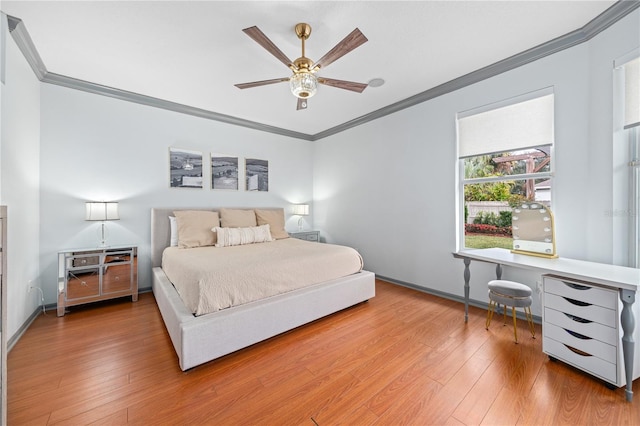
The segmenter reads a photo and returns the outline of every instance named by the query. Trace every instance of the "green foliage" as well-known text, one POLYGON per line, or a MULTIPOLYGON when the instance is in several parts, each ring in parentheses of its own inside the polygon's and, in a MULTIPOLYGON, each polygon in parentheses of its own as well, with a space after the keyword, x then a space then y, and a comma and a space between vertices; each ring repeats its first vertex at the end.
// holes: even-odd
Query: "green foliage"
POLYGON ((485 177, 490 176, 495 174, 495 164, 491 161, 492 157, 491 155, 482 155, 480 156, 472 157, 464 159, 465 177, 466 179, 473 178, 485 177))
POLYGON ((520 194, 512 194, 507 200, 510 207, 513 208, 518 206, 524 201, 528 199, 524 196, 520 194))
POLYGON ((511 190, 513 183, 508 181, 502 181, 500 182, 491 182, 465 185, 464 191, 465 193, 465 201, 507 201, 512 197, 511 190))
POLYGON ((497 218, 496 214, 492 212, 488 212, 480 211, 476 216, 474 219, 473 223, 476 224, 481 224, 497 226, 497 218))
POLYGON ((511 226, 512 222, 512 213, 511 209, 506 211, 500 211, 496 226, 500 227, 506 227, 511 226))
POLYGON ((488 212, 480 211, 474 219, 473 224, 479 224, 492 225, 498 227, 507 227, 511 226, 512 222, 512 213, 510 209, 506 211, 500 211, 498 215, 493 212, 488 212))

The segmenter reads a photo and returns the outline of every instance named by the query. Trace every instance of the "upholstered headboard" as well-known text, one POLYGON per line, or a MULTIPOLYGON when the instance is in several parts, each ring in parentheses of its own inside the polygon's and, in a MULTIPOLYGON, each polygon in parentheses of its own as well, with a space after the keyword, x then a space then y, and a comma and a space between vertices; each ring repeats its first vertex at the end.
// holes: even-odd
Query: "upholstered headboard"
POLYGON ((157 267, 161 266, 162 260, 162 254, 165 248, 170 246, 170 239, 171 235, 170 228, 169 216, 173 216, 173 212, 176 210, 196 210, 215 211, 214 209, 194 208, 178 207, 180 208, 151 208, 151 259, 152 267, 157 267))
POLYGON ((169 216, 173 214, 173 209, 165 208, 151 208, 151 259, 152 267, 161 266, 162 256, 163 249, 170 245, 170 229, 169 216))
MULTIPOLYGON (((174 216, 173 212, 177 210, 219 211, 219 209, 213 208, 209 209, 205 208, 198 208, 179 207, 175 208, 151 208, 151 259, 152 267, 157 267, 161 266, 162 260, 162 255, 165 248, 170 246, 170 240, 171 236, 170 227, 169 216, 174 216)), ((271 210, 279 208, 259 207, 259 209, 271 210)), ((240 207, 237 209, 252 209, 252 207, 240 207)))

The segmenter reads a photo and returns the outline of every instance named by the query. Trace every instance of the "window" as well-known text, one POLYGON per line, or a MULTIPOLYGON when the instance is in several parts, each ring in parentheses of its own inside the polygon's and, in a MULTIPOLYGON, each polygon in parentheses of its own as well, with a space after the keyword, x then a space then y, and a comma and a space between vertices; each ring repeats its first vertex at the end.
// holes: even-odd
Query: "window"
POLYGON ((629 164, 630 170, 630 198, 629 215, 630 231, 629 235, 630 239, 629 243, 631 248, 630 253, 629 266, 637 268, 640 268, 640 226, 639 222, 640 201, 640 126, 637 125, 626 130, 630 156, 629 164))
POLYGON ((551 202, 552 178, 552 150, 554 138, 553 123, 553 92, 550 88, 458 114, 457 120, 458 130, 459 188, 461 212, 459 245, 465 248, 514 247, 511 235, 511 207, 523 200, 536 200, 549 207, 551 202))
POLYGON ((639 222, 640 204, 640 55, 640 49, 636 49, 615 62, 614 77, 614 92, 616 99, 614 106, 614 205, 613 213, 614 227, 621 239, 616 245, 621 247, 620 254, 613 262, 638 268, 640 266, 640 226, 639 222), (622 221, 616 229, 617 221, 622 221))

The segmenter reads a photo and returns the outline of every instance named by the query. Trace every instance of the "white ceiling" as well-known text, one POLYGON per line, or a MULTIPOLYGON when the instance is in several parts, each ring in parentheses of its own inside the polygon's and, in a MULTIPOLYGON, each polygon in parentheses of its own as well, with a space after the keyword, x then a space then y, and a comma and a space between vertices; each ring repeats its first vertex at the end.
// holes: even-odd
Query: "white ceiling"
POLYGON ((4 1, 0 5, 2 12, 22 20, 41 58, 49 72, 293 131, 313 135, 342 124, 529 49, 580 28, 614 4, 614 0, 598 1, 353 1, 349 2, 317 1, 120 1, 4 1), (296 100, 285 83, 240 90, 234 84, 289 76, 291 71, 241 31, 255 24, 292 60, 300 56, 300 43, 292 29, 299 21, 312 25, 312 34, 306 45, 306 56, 316 61, 355 28, 359 28, 369 41, 319 72, 320 76, 366 83, 376 77, 387 81, 381 88, 368 87, 361 94, 322 85, 306 110, 296 111, 296 100))

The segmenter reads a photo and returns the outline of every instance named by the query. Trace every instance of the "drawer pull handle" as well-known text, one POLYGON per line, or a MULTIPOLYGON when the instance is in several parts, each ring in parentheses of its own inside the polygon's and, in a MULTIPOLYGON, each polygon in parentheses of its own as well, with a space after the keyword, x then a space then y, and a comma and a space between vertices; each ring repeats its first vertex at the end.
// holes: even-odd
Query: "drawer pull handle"
POLYGON ((575 305, 584 307, 585 306, 591 306, 591 304, 586 302, 581 301, 565 297, 562 297, 570 303, 575 305))
POLYGON ((566 332, 575 337, 579 339, 586 340, 591 340, 591 338, 589 337, 573 331, 565 329, 566 332))
POLYGON ((574 283, 563 281, 563 283, 569 287, 570 287, 577 290, 587 290, 591 288, 591 287, 574 283))
POLYGON ((579 355, 587 357, 591 357, 592 355, 588 353, 572 347, 568 345, 563 345, 573 352, 579 355))
POLYGON ((584 323, 589 323, 593 322, 593 321, 582 318, 566 313, 563 314, 575 322, 584 323))

